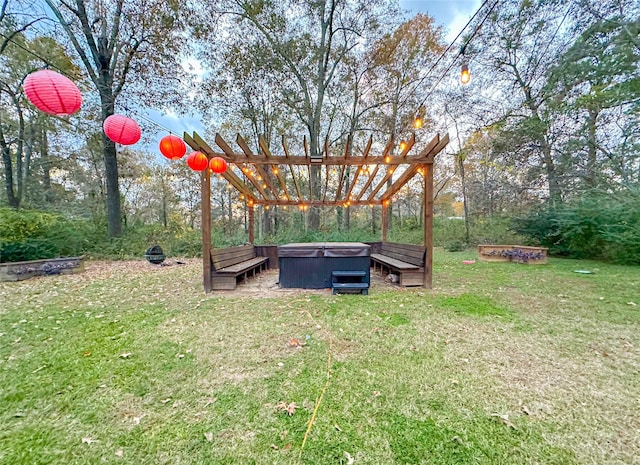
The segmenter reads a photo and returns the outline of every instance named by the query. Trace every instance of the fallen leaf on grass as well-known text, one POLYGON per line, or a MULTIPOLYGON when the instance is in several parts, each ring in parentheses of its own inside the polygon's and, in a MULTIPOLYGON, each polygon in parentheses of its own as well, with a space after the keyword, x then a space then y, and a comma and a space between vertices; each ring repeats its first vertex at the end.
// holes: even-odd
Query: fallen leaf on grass
POLYGON ((517 429, 514 424, 510 421, 507 414, 502 414, 494 413, 490 415, 498 421, 502 422, 503 424, 512 429, 517 430, 517 429))
POLYGON ((627 305, 634 306, 634 307, 638 305, 634 302, 632 301, 626 303, 629 304, 627 305))
POLYGON ((124 453, 123 449, 119 449, 115 452, 115 456, 119 457, 123 457, 124 453))
POLYGON ((350 453, 346 451, 345 450, 344 455, 347 460, 347 465, 353 465, 354 463, 354 459, 350 454, 350 453))
POLYGON ((305 343, 296 338, 290 338, 288 342, 288 347, 293 348, 297 348, 301 347, 305 345, 305 343))
POLYGON ((288 404, 284 402, 281 402, 276 405, 276 407, 279 411, 288 413, 289 416, 292 416, 294 414, 297 407, 294 401, 288 404))
POLYGON ((270 444, 271 449, 275 450, 279 450, 279 447, 276 445, 272 443, 271 446, 270 444))
POLYGON ((132 354, 133 353, 126 352, 121 354, 120 353, 120 358, 125 358, 125 359, 130 357, 132 354))
POLYGON ((334 423, 334 427, 337 431, 341 432, 343 431, 337 423, 335 425, 334 423))
POLYGON ((212 442, 214 436, 212 432, 207 432, 203 434, 208 442, 212 442))
POLYGON ((527 414, 525 415, 531 416, 532 414, 531 412, 526 405, 523 405, 522 408, 523 413, 527 414))
POLYGON ((90 445, 91 444, 97 441, 90 437, 83 437, 82 439, 82 443, 85 444, 85 443, 90 445))

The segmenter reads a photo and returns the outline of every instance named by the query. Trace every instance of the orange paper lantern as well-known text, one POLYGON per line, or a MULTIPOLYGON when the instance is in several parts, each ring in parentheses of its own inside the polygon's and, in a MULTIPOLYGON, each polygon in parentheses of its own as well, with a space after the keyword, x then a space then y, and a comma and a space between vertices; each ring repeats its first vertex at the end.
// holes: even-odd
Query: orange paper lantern
POLYGON ((132 145, 138 142, 141 136, 141 130, 137 123, 132 119, 123 115, 115 114, 106 118, 103 124, 104 132, 109 139, 117 143, 124 145, 132 145))
POLYGON ((49 70, 41 70, 30 74, 24 80, 23 87, 26 97, 35 107, 44 112, 49 114, 62 116, 72 114, 76 112, 80 109, 82 101, 82 96, 77 86, 68 78, 56 72, 49 70))
POLYGON ((187 149, 186 145, 182 139, 173 135, 169 135, 162 138, 159 145, 160 152, 167 158, 171 160, 176 160, 182 158, 185 154, 187 149))
POLYGON ((225 172, 227 168, 227 164, 225 160, 219 157, 215 157, 210 160, 209 165, 212 172, 217 174, 221 174, 225 172))
POLYGON ((187 163, 190 168, 195 171, 204 171, 208 165, 208 161, 207 156, 202 153, 198 151, 196 151, 189 154, 187 158, 187 163))

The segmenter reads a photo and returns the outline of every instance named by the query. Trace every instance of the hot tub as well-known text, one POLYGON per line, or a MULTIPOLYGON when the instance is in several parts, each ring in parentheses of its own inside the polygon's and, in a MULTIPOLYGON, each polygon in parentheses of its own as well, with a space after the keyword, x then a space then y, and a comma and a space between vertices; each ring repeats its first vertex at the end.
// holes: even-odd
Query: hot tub
POLYGON ((339 271, 363 271, 365 275, 362 282, 370 283, 370 245, 356 242, 317 242, 315 243, 294 243, 278 246, 279 276, 279 285, 283 288, 294 288, 319 289, 332 287, 332 273, 339 271))

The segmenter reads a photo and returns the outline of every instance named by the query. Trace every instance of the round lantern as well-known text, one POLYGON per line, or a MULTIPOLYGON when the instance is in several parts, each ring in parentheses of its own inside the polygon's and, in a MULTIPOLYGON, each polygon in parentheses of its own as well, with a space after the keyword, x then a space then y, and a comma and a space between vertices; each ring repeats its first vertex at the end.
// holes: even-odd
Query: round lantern
POLYGON ((115 114, 106 118, 103 124, 104 132, 109 139, 117 143, 124 145, 131 145, 136 143, 140 140, 141 134, 141 130, 137 123, 132 119, 123 115, 115 114))
POLYGON ((182 158, 185 154, 187 150, 186 145, 182 139, 173 135, 169 135, 162 138, 159 145, 160 152, 166 157, 171 160, 176 160, 182 158))
POLYGON ((187 163, 190 168, 195 171, 204 171, 208 165, 208 161, 207 156, 202 153, 198 151, 196 151, 189 154, 187 158, 187 163))
POLYGON ((215 157, 210 160, 209 165, 210 168, 212 172, 217 174, 221 174, 225 172, 227 168, 227 164, 225 160, 219 157, 215 157))
POLYGON ((72 114, 76 112, 80 109, 82 101, 82 96, 77 86, 68 78, 56 72, 49 70, 41 70, 30 74, 24 80, 23 87, 26 97, 35 107, 44 112, 49 114, 62 116, 72 114))

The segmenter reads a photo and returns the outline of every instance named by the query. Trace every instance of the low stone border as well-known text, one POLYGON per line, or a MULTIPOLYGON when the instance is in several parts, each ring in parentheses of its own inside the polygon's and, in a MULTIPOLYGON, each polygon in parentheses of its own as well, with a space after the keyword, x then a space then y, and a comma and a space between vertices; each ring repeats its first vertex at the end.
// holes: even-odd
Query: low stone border
POLYGON ((66 274, 74 274, 84 271, 84 257, 68 257, 66 258, 58 258, 6 263, 0 263, 0 282, 9 281, 18 281, 28 279, 35 276, 66 274))

